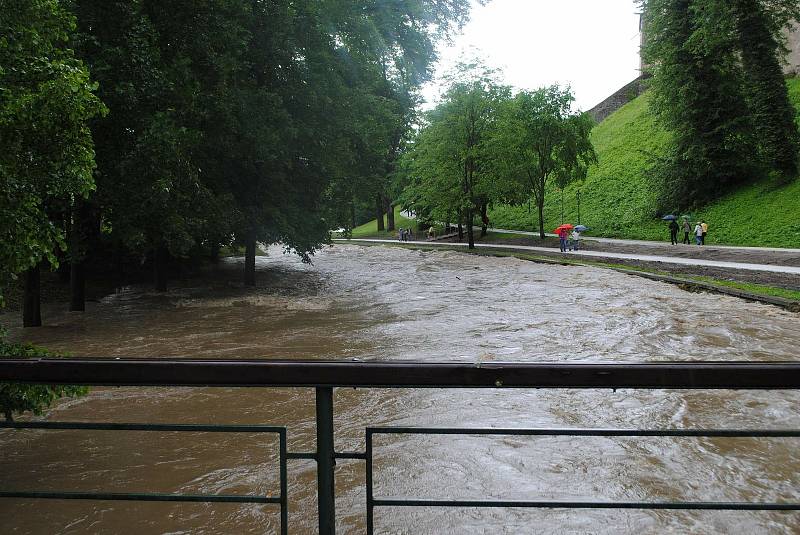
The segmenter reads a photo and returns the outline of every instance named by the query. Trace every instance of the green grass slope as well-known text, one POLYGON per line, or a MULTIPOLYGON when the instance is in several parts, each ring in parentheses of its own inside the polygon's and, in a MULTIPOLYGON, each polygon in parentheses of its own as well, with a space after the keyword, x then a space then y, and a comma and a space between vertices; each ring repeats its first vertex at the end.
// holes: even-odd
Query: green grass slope
MULTIPOLYGON (((668 231, 654 210, 654 192, 644 177, 649 154, 660 154, 669 138, 668 133, 658 127, 648 109, 649 95, 645 94, 626 105, 597 126, 593 131, 592 138, 600 162, 591 169, 584 183, 571 185, 564 190, 564 222, 576 223, 578 219, 578 191, 580 191, 580 222, 592 228, 590 235, 638 239, 668 240, 668 231)), ((800 247, 800 179, 782 187, 775 187, 767 178, 755 184, 748 185, 691 215, 693 221, 704 219, 709 225, 708 243, 800 247)), ((492 227, 536 231, 537 222, 535 206, 497 206, 489 213, 492 227)), ((545 208, 545 230, 550 231, 561 223, 561 195, 554 189, 547 193, 545 208)), ((800 110, 800 79, 787 80, 790 97, 800 110)))
MULTIPOLYGON (((352 234, 353 238, 371 237, 376 238, 397 238, 399 231, 385 232, 377 232, 377 220, 373 220, 353 229, 352 234)), ((394 208, 395 225, 396 229, 403 228, 407 228, 411 227, 416 233, 417 229, 416 221, 412 221, 401 215, 399 205, 394 208)), ((384 214, 384 224, 386 224, 387 218, 384 214)))

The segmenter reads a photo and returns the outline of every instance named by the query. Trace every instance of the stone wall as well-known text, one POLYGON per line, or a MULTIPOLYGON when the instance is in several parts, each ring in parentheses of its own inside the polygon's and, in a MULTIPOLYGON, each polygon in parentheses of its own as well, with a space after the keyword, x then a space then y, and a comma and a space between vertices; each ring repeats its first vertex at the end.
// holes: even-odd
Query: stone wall
MULTIPOLYGON (((644 90, 643 76, 640 77, 626 85, 607 98, 587 112, 599 123, 634 98, 642 94, 644 90)), ((800 76, 800 23, 795 22, 785 30, 789 52, 784 67, 784 73, 788 76, 800 76)), ((640 57, 640 67, 643 72, 645 67, 640 57)), ((641 44, 644 44, 644 34, 640 33, 641 44)), ((641 18, 640 20, 640 31, 641 29, 641 18)))
POLYGON ((784 32, 787 37, 787 45, 789 49, 789 53, 787 57, 787 63, 784 67, 785 74, 793 76, 800 75, 800 24, 795 23, 784 32))
POLYGON ((644 89, 643 76, 642 76, 627 84, 590 110, 588 112, 597 123, 601 122, 607 117, 629 102, 643 93, 644 89))

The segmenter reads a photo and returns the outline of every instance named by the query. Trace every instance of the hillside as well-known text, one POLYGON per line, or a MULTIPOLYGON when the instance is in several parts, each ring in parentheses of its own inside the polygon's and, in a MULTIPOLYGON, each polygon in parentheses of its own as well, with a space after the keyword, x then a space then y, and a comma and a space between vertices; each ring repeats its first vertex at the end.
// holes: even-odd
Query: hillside
MULTIPOLYGON (((648 111, 648 93, 629 103, 597 126, 593 131, 592 138, 600 163, 593 167, 584 183, 568 187, 564 192, 564 222, 577 222, 577 191, 580 190, 580 222, 592 228, 590 235, 625 238, 668 240, 666 224, 659 220, 653 209, 654 195, 645 178, 647 154, 659 154, 669 135, 657 126, 648 111)), ((768 178, 746 187, 691 215, 693 220, 704 219, 709 225, 708 243, 800 247, 800 180, 779 188, 773 186, 768 178)), ((537 224, 535 208, 500 206, 490 212, 491 225, 495 227, 534 231, 537 224)), ((561 223, 561 196, 554 190, 548 193, 545 208, 545 230, 550 231, 561 223)), ((792 101, 800 110, 800 78, 787 80, 792 101)))

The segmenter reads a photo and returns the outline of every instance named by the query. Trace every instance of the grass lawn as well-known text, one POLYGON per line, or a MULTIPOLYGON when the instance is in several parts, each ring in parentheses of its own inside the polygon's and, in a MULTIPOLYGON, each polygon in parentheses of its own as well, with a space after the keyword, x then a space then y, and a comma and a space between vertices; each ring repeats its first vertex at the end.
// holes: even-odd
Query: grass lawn
MULTIPOLYGON (((578 192, 580 192, 580 222, 592 229, 587 235, 621 238, 661 240, 669 239, 666 224, 655 211, 655 195, 646 178, 648 154, 661 154, 670 135, 658 126, 648 109, 649 94, 645 94, 629 103, 597 126, 592 133, 592 139, 600 162, 591 168, 587 179, 581 184, 573 184, 564 190, 564 222, 576 223, 578 219, 578 192)), ((749 185, 690 215, 693 222, 703 218, 709 225, 708 243, 757 246, 800 247, 800 179, 781 187, 776 186, 768 177, 756 183, 749 185)), ((497 206, 489 213, 492 227, 536 231, 536 206, 497 206)), ((561 223, 561 194, 553 188, 547 193, 545 207, 545 230, 549 232, 561 223)), ((800 109, 800 78, 787 80, 790 96, 796 107, 800 109)))
MULTIPOLYGON (((352 234, 352 238, 364 238, 368 237, 373 238, 396 239, 398 236, 398 230, 387 232, 388 231, 378 232, 377 227, 377 220, 373 220, 353 229, 352 234)), ((416 239, 418 234, 417 221, 409 219, 401 215, 401 209, 397 205, 394 210, 395 224, 396 229, 403 228, 412 228, 415 234, 416 239)), ((387 216, 384 214, 384 225, 386 225, 387 216)))

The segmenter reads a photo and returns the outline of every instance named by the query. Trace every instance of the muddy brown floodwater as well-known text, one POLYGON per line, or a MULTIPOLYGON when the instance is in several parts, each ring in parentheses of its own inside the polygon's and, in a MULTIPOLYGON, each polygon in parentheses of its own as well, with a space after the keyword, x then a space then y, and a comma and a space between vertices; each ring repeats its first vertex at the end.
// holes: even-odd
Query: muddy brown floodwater
MULTIPOLYGON (((80 356, 364 359, 407 359, 433 361, 532 361, 796 360, 800 346, 799 315, 718 295, 688 293, 669 285, 594 268, 542 265, 514 259, 372 247, 338 246, 319 253, 312 267, 274 250, 258 260, 258 289, 238 286, 240 265, 236 259, 163 295, 134 287, 90 305, 85 315, 45 309, 47 327, 23 332, 7 315, 14 336, 80 356)), ((800 501, 800 450, 791 439, 391 436, 376 441, 376 496, 460 499, 800 501)), ((365 425, 416 425, 496 427, 800 428, 800 395, 796 392, 533 390, 337 390, 335 396, 337 450, 362 452, 365 425)), ((277 493, 277 445, 271 437, 233 434, 47 431, 0 431, 0 488, 22 490, 219 493, 277 493)), ((800 513, 562 510, 386 509, 376 510, 377 533, 800 533, 800 513)), ((314 450, 314 395, 311 389, 158 388, 94 388, 86 398, 61 403, 46 419, 121 422, 276 424, 288 426, 290 452, 314 450)), ((275 506, 33 501, 0 499, 2 533, 81 534, 275 533, 279 521, 275 506)), ((364 532, 363 462, 341 460, 337 469, 337 523, 340 534, 364 532)), ((289 461, 290 533, 316 533, 315 470, 312 461, 289 461)))

